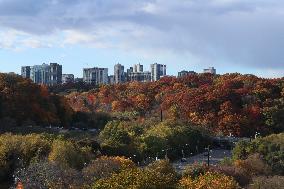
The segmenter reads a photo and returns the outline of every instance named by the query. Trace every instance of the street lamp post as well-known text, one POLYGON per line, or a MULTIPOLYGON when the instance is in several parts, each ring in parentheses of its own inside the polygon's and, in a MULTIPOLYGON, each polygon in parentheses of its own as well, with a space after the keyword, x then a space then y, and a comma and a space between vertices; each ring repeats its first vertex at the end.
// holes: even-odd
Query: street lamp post
POLYGON ((158 151, 156 154, 156 161, 158 161, 158 151))
POLYGON ((207 153, 204 155, 207 156, 207 164, 209 168, 210 164, 210 146, 209 144, 207 148, 204 149, 207 150, 207 153))
POLYGON ((257 131, 255 134, 255 139, 260 135, 259 131, 258 133, 257 131))
POLYGON ((168 159, 168 148, 164 150, 161 151, 164 152, 165 152, 165 159, 168 159))

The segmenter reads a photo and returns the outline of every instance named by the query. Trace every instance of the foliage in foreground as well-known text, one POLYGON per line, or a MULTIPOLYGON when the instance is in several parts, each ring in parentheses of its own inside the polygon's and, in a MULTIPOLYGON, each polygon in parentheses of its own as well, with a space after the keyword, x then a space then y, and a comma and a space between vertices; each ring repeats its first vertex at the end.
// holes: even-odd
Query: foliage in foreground
POLYGON ((140 161, 144 160, 148 157, 156 157, 163 158, 166 156, 171 159, 175 159, 182 156, 182 150, 187 156, 191 152, 196 152, 196 148, 202 149, 211 142, 206 132, 189 123, 185 123, 177 121, 170 121, 168 120, 160 123, 153 122, 151 124, 135 122, 115 121, 109 122, 99 136, 101 144, 102 150, 109 155, 121 155, 134 158, 134 161, 140 161))
POLYGON ((233 157, 235 160, 242 159, 244 160, 248 158, 248 156, 256 153, 260 154, 267 164, 272 167, 273 172, 276 174, 284 174, 284 133, 279 133, 281 134, 275 134, 265 137, 256 139, 251 142, 247 142, 243 141, 237 144, 233 151, 233 157))
POLYGON ((16 170, 27 167, 31 164, 41 159, 45 159, 49 158, 50 162, 59 166, 67 169, 71 168, 76 169, 80 169, 94 157, 94 155, 88 146, 80 146, 75 142, 68 140, 59 139, 51 137, 41 134, 17 135, 7 134, 0 135, 0 182, 12 181, 12 176, 15 171, 16 170))
POLYGON ((203 175, 201 175, 196 178, 197 179, 192 179, 191 177, 183 178, 180 181, 180 188, 183 189, 196 189, 200 188, 213 189, 238 189, 239 187, 236 181, 235 181, 230 177, 227 176, 223 174, 210 172, 207 172, 203 175))
POLYGON ((93 189, 107 189, 105 188, 114 189, 123 189, 128 188, 137 189, 150 188, 163 189, 167 189, 175 188, 177 181, 177 177, 175 172, 171 166, 168 161, 157 161, 150 165, 146 169, 134 168, 130 169, 126 169, 121 172, 117 174, 113 174, 110 178, 102 179, 98 181, 93 185, 93 189))
POLYGON ((274 176, 266 177, 262 176, 260 177, 255 177, 253 180, 253 181, 248 188, 249 189, 280 189, 284 188, 284 176, 274 176))

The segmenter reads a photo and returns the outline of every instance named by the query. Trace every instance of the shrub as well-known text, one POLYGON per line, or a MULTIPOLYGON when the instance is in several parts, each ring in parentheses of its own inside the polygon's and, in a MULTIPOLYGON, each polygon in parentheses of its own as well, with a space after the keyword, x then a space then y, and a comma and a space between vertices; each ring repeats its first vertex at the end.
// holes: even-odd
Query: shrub
POLYGON ((259 154, 252 154, 254 155, 250 155, 246 160, 239 160, 235 161, 235 165, 236 167, 241 169, 248 175, 254 176, 257 175, 270 175, 272 171, 271 170, 271 169, 262 159, 259 154))
POLYGON ((96 180, 109 177, 114 173, 118 173, 125 169, 134 168, 135 164, 130 160, 126 159, 122 157, 109 157, 103 156, 99 158, 98 158, 90 163, 89 165, 82 170, 83 175, 86 183, 90 185, 92 183, 96 180))
POLYGON ((80 173, 73 169, 67 168, 63 168, 54 163, 51 163, 47 161, 38 161, 40 162, 35 162, 30 164, 29 166, 24 169, 18 169, 15 173, 15 178, 16 178, 22 182, 25 188, 30 189, 34 188, 49 189, 58 189, 75 188, 79 188, 83 185, 80 173))
POLYGON ((125 169, 118 173, 113 174, 110 178, 105 179, 101 179, 94 183, 93 188, 96 189, 106 189, 104 188, 113 189, 126 189, 124 188, 139 189, 151 188, 160 189, 172 189, 176 187, 177 180, 176 175, 173 169, 167 161, 157 161, 145 169, 135 168, 125 169))
POLYGON ((196 163, 191 165, 186 166, 184 173, 183 171, 183 176, 185 177, 189 177, 193 179, 197 178, 199 176, 204 174, 209 170, 207 165, 205 164, 196 163))
POLYGON ((182 189, 195 189, 199 188, 210 189, 235 189, 239 188, 239 187, 236 181, 235 181, 230 177, 223 174, 211 172, 207 172, 203 175, 201 175, 194 179, 190 177, 183 177, 180 181, 179 183, 179 187, 182 189))
POLYGON ((233 166, 228 166, 220 165, 222 166, 218 166, 210 167, 210 171, 217 172, 225 175, 228 176, 232 177, 239 185, 243 187, 249 184, 251 180, 251 176, 249 175, 243 170, 239 168, 237 168, 233 166))
POLYGON ((142 170, 137 168, 132 168, 134 169, 130 169, 124 170, 119 173, 111 174, 113 175, 109 178, 101 179, 95 182, 92 188, 95 189, 107 189, 105 188, 112 189, 122 189, 129 188, 136 189, 138 185, 139 180, 140 176, 142 179, 143 172, 142 170))
POLYGON ((258 177, 254 178, 252 184, 247 188, 250 189, 283 189, 284 187, 284 177, 282 176, 265 177, 261 176, 262 177, 258 177))
POLYGON ((172 166, 169 162, 168 160, 158 160, 160 161, 156 161, 151 164, 147 166, 144 172, 145 178, 141 178, 144 179, 144 184, 141 186, 150 186, 146 188, 175 188, 177 181, 177 174, 172 166))
POLYGON ((29 165, 30 162, 35 158, 39 158, 45 156, 49 153, 50 149, 50 143, 43 135, 33 134, 28 135, 24 136, 20 135, 4 134, 0 136, 0 180, 4 180, 11 179, 12 174, 14 170, 20 167, 29 165))
POLYGON ((101 142, 101 146, 103 150, 104 151, 108 154, 113 155, 129 155, 129 148, 131 141, 131 137, 125 128, 124 129, 125 122, 114 121, 110 121, 106 126, 101 132, 99 136, 99 138, 101 142))
POLYGON ((66 141, 57 139, 53 141, 51 151, 48 157, 48 159, 52 162, 58 163, 60 166, 73 168, 78 169, 84 168, 83 167, 85 163, 86 165, 92 158, 91 148, 89 147, 80 147, 70 141, 66 141))
POLYGON ((281 134, 275 134, 267 136, 268 137, 260 138, 256 139, 251 142, 247 142, 243 141, 238 143, 234 149, 233 152, 233 159, 236 160, 240 159, 244 160, 249 157, 248 156, 256 153, 260 154, 263 158, 262 159, 270 166, 275 174, 279 174, 283 175, 284 173, 284 160, 283 162, 284 156, 284 133, 279 133, 281 134))

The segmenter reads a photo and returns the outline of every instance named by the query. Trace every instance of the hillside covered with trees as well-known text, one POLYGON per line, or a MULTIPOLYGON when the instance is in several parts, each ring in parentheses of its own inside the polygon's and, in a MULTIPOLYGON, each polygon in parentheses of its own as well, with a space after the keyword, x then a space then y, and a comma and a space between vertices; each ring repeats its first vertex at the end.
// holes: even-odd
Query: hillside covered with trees
POLYGON ((74 111, 91 112, 106 112, 111 114, 112 116, 124 119, 140 119, 159 118, 162 110, 164 119, 179 120, 193 123, 209 130, 216 134, 242 136, 252 137, 257 131, 263 135, 282 132, 284 128, 284 79, 269 79, 259 78, 252 75, 230 74, 222 75, 200 74, 180 78, 166 77, 157 82, 141 83, 136 82, 113 85, 104 85, 84 93, 74 92, 66 96, 70 105, 74 111))
POLYGON ((92 114, 74 111, 70 106, 66 98, 62 96, 49 92, 49 90, 46 86, 34 84, 31 80, 25 79, 20 76, 12 74, 0 74, 0 119, 1 131, 15 127, 40 126, 48 126, 70 128, 84 122, 84 127, 91 127, 101 125, 105 125, 109 117, 103 114, 92 114))
POLYGON ((43 125, 48 126, 51 124, 66 126, 70 120, 72 114, 72 110, 66 102, 66 99, 57 95, 53 95, 49 93, 47 87, 34 84, 29 80, 16 75, 8 74, 0 74, 0 122, 2 126, 43 125))

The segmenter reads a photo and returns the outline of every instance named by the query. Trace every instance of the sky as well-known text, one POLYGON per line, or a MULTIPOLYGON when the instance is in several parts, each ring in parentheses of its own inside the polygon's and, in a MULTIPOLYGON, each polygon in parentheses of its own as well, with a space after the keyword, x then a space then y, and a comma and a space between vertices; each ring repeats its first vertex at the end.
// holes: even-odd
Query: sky
POLYGON ((113 73, 113 66, 118 62, 128 67, 139 62, 144 65, 144 70, 149 70, 150 64, 155 62, 167 65, 169 75, 176 75, 179 70, 193 70, 197 72, 202 72, 203 68, 214 66, 220 74, 237 72, 245 74, 254 74, 261 77, 275 78, 284 76, 284 1, 280 0, 134 0, 0 0, 0 72, 13 72, 20 73, 21 66, 55 62, 63 65, 63 73, 72 73, 78 77, 82 77, 82 68, 93 67, 104 67, 109 68, 109 74, 113 73))

